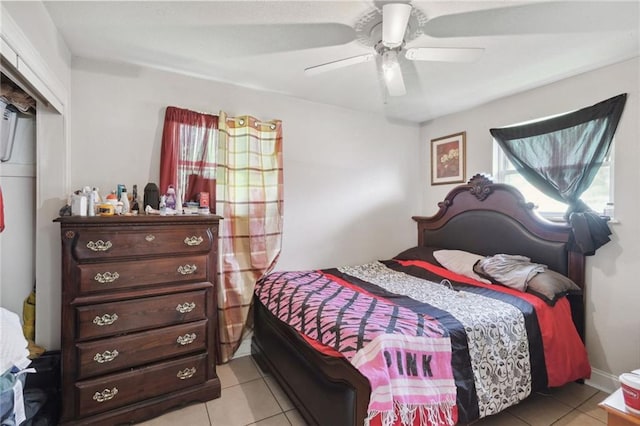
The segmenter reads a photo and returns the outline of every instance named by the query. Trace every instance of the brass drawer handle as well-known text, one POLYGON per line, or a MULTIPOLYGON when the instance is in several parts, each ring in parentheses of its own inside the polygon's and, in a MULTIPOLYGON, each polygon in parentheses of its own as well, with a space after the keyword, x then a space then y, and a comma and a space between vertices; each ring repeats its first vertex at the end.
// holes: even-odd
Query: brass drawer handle
POLYGON ((192 265, 185 264, 178 267, 177 271, 181 274, 184 275, 189 275, 195 273, 197 269, 197 268, 196 264, 192 265))
POLYGON ((101 392, 96 392, 93 396, 93 400, 97 401, 99 403, 105 402, 110 400, 114 398, 117 394, 119 390, 115 387, 111 389, 106 389, 101 392))
POLYGON ((151 242, 155 240, 155 236, 153 234, 149 234, 145 236, 145 240, 148 242, 151 242))
POLYGON ((115 313, 111 314, 105 314, 101 316, 96 316, 93 321, 93 323, 99 326, 104 326, 113 324, 118 318, 118 315, 115 313))
POLYGON ((185 346, 192 343, 196 340, 196 336, 197 337, 195 333, 191 333, 191 334, 188 333, 182 336, 178 336, 176 342, 182 346, 185 346))
POLYGON ((193 311, 194 308, 195 310, 196 304, 193 302, 185 302, 185 303, 177 305, 176 310, 180 313, 187 313, 193 311))
POLYGON ((197 236, 193 236, 189 237, 186 237, 184 241, 185 244, 189 246, 197 246, 201 244, 204 241, 202 237, 201 236, 195 237, 197 236))
POLYGON ((119 278, 119 274, 116 272, 110 273, 112 272, 106 272, 102 274, 98 272, 94 278, 95 281, 102 284, 111 283, 115 281, 119 278))
POLYGON ((98 363, 104 363, 113 361, 119 354, 119 352, 118 351, 114 349, 113 351, 108 351, 110 350, 105 351, 101 354, 97 352, 93 359, 98 363))
POLYGON ((109 241, 98 240, 96 241, 89 241, 86 246, 86 247, 95 252, 102 252, 106 251, 112 247, 112 243, 109 241))
POLYGON ((180 380, 184 380, 193 377, 196 372, 196 368, 194 367, 190 367, 192 368, 185 368, 184 370, 178 371, 177 376, 180 380))

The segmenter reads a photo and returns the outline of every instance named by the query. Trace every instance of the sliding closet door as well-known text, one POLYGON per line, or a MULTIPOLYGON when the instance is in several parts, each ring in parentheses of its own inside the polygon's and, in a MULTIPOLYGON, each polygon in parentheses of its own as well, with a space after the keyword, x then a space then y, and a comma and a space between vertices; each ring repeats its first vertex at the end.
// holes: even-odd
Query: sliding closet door
POLYGON ((51 107, 39 103, 37 110, 37 124, 36 213, 36 250, 35 254, 36 266, 36 342, 48 349, 60 349, 61 285, 61 260, 59 236, 60 231, 57 223, 51 221, 58 217, 60 208, 66 204, 66 195, 69 191, 68 184, 67 143, 65 137, 65 117, 51 107))

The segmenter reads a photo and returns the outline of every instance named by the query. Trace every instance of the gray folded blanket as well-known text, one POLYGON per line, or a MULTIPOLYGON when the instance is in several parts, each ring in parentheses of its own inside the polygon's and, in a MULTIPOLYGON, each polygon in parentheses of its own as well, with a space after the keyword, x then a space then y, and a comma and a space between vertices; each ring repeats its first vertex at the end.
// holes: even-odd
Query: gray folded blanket
POLYGON ((477 265, 478 272, 488 276, 495 281, 504 285, 524 292, 527 288, 527 282, 538 273, 546 271, 547 265, 532 263, 528 257, 516 255, 498 254, 498 255, 487 257, 479 261, 477 265))

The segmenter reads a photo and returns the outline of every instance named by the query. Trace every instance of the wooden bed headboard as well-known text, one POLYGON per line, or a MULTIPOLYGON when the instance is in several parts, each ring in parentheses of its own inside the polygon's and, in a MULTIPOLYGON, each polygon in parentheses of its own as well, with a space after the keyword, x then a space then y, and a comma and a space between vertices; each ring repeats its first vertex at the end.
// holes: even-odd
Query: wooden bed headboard
POLYGON ((418 225, 418 245, 442 248, 463 250, 487 256, 501 253, 528 256, 534 263, 546 264, 549 268, 570 277, 579 287, 584 288, 584 254, 568 249, 572 230, 569 226, 548 221, 533 211, 535 205, 526 202, 523 196, 515 187, 504 184, 496 184, 486 177, 478 174, 471 178, 467 184, 455 187, 438 205, 440 210, 432 217, 413 216, 418 225))

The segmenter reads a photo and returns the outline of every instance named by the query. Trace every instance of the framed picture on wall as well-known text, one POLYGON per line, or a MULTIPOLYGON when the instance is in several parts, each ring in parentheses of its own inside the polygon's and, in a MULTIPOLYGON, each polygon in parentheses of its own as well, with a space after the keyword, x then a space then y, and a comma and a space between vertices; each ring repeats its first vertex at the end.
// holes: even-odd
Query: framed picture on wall
POLYGON ((466 131, 431 140, 431 185, 458 183, 462 183, 465 181, 466 163, 466 153, 465 149, 466 143, 466 131))

